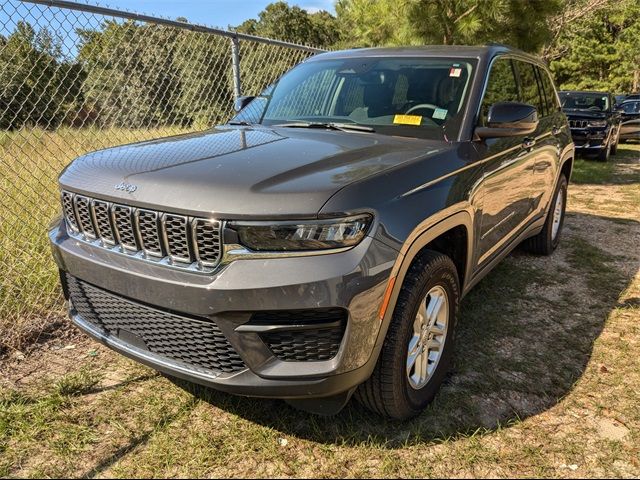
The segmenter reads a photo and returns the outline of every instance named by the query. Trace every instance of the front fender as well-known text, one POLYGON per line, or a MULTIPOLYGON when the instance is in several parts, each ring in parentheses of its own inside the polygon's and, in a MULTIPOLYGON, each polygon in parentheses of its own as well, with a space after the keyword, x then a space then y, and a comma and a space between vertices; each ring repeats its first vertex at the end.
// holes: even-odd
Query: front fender
MULTIPOLYGON (((421 223, 411 234, 403 245, 390 274, 383 300, 378 317, 381 324, 373 351, 368 363, 369 366, 374 365, 382 348, 405 277, 413 261, 422 249, 445 232, 457 227, 463 226, 467 232, 467 252, 472 252, 474 237, 473 218, 468 210, 455 212, 441 213, 444 218, 432 217, 421 223)), ((466 263, 466 272, 471 272, 474 256, 468 253, 466 263)), ((468 283, 466 279, 470 275, 465 275, 464 285, 461 285, 461 290, 464 294, 468 283)))

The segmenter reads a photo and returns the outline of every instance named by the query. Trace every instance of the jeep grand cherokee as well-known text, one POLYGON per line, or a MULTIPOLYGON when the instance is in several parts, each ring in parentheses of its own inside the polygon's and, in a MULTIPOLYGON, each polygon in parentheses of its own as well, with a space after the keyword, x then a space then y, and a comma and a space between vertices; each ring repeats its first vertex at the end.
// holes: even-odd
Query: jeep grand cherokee
POLYGON ((548 69, 535 58, 503 46, 364 49, 319 54, 292 69, 258 98, 241 100, 246 107, 230 123, 206 131, 97 151, 78 158, 65 169, 59 179, 64 217, 49 233, 73 323, 113 349, 169 375, 239 395, 281 398, 300 408, 319 413, 339 412, 353 394, 370 410, 398 419, 418 414, 434 396, 450 364, 461 297, 523 240, 531 251, 549 255, 557 246, 562 228, 574 148, 548 69))
POLYGON ((620 114, 615 108, 615 99, 612 94, 604 92, 561 91, 559 94, 563 109, 568 118, 572 136, 575 144, 576 151, 587 155, 592 154, 596 155, 598 160, 605 162, 609 160, 610 156, 616 154, 620 136, 620 114))

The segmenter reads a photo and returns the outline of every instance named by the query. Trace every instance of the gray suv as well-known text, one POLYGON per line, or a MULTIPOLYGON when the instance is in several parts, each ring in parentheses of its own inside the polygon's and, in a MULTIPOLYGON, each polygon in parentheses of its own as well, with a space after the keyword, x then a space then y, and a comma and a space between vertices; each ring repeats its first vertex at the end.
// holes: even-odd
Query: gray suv
POLYGON ((460 299, 520 242, 538 254, 551 254, 560 238, 574 153, 569 129, 547 68, 533 57, 505 46, 441 47, 351 50, 320 54, 293 68, 258 97, 240 99, 243 108, 231 122, 207 131, 96 151, 74 160, 59 177, 64 218, 48 232, 73 322, 83 331, 117 351, 171 376, 238 395, 281 398, 299 408, 326 415, 339 411, 353 395, 375 413, 401 419, 418 414, 434 397, 450 365, 460 299))

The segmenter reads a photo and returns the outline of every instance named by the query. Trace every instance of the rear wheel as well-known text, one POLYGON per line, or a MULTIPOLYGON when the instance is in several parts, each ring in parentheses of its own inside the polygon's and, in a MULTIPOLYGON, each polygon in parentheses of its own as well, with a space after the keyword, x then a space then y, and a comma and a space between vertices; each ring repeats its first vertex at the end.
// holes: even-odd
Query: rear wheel
POLYGON ((564 221, 566 207, 567 189, 568 183, 564 174, 561 174, 544 226, 541 232, 537 235, 526 240, 524 244, 525 248, 533 253, 541 255, 550 255, 555 249, 559 243, 561 233, 564 221))
POLYGON ((356 397, 362 404, 375 413, 397 419, 407 419, 420 413, 436 394, 448 370, 453 350, 454 329, 459 307, 459 287, 456 267, 448 256, 432 251, 424 251, 407 272, 376 367, 371 377, 357 389, 356 397))

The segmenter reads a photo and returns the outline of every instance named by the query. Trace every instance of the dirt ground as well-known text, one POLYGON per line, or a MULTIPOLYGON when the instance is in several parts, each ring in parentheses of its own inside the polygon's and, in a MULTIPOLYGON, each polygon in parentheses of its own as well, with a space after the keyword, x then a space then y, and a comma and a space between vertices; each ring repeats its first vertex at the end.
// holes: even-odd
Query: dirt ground
POLYGON ((551 257, 536 257, 516 250, 463 301, 454 368, 433 404, 419 417, 403 424, 375 417, 354 401, 339 415, 328 418, 301 413, 278 401, 240 398, 202 389, 176 385, 158 374, 113 353, 66 327, 27 352, 14 352, 0 361, 0 476, 138 477, 142 476, 323 477, 440 477, 445 476, 640 477, 640 145, 623 145, 611 165, 578 160, 570 189, 565 227, 560 247, 551 257))

